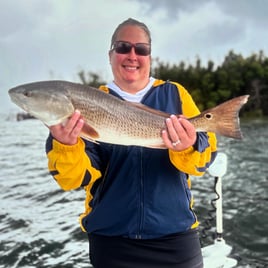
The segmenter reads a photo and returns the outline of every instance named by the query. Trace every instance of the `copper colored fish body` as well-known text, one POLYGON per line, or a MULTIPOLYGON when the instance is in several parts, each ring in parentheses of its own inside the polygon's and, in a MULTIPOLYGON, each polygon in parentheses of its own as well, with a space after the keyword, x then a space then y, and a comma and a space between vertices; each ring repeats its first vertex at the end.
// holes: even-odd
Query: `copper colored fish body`
MULTIPOLYGON (((84 127, 80 136, 90 140, 123 145, 132 145, 156 148, 165 148, 161 136, 161 131, 166 128, 165 121, 169 114, 152 109, 141 104, 133 104, 119 99, 98 89, 83 85, 64 81, 42 81, 18 86, 9 90, 9 94, 12 101, 27 112, 43 122, 49 126, 64 122, 67 118, 71 116, 76 109, 80 111, 85 120, 84 127)), ((230 100, 216 107, 203 112, 199 115, 188 120, 195 126, 196 131, 214 132, 228 137, 237 138, 242 138, 240 129, 238 113, 243 104, 247 103, 248 95, 244 95, 230 100)))

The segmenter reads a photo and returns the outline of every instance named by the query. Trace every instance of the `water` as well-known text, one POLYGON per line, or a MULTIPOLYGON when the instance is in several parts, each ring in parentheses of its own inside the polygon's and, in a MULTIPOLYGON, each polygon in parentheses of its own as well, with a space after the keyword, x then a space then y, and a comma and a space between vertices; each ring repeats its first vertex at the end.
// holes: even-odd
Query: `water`
MULTIPOLYGON (((31 267, 39 268, 46 267, 90 267, 88 259, 88 244, 86 235, 81 231, 78 222, 79 213, 83 212, 84 206, 84 190, 65 192, 61 190, 53 179, 48 173, 44 145, 48 131, 39 120, 27 120, 19 122, 12 120, 6 120, 7 116, 2 114, 0 121, 0 165, 1 169, 0 186, 0 268, 31 267)), ((252 122, 243 122, 242 127, 245 137, 243 142, 220 137, 219 144, 220 149, 228 155, 228 171, 223 180, 224 240, 234 248, 233 255, 240 259, 238 267, 267 267, 268 259, 268 243, 267 239, 268 227, 267 191, 268 167, 268 121, 256 121, 252 122)), ((213 189, 213 178, 207 176, 193 179, 193 193, 195 197, 195 209, 201 224, 201 229, 205 226, 208 210, 212 209, 209 201, 214 198, 213 189)), ((207 245, 213 242, 212 236, 214 229, 207 231, 208 237, 202 239, 202 244, 207 245)), ((216 225, 213 220, 212 225, 216 225)))

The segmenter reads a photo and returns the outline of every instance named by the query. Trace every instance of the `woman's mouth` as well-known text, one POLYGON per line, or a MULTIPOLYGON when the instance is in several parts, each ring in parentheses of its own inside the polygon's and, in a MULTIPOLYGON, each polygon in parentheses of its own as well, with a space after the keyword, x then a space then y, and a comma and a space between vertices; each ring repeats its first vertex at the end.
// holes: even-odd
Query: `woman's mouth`
POLYGON ((139 67, 137 66, 131 66, 123 65, 123 68, 130 71, 134 71, 139 69, 139 67))

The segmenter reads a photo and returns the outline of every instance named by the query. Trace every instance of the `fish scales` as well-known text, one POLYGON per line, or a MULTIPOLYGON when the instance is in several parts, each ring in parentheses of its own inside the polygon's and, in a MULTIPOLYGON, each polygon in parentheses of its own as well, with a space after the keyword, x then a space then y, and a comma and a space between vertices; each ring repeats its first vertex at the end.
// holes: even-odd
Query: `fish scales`
MULTIPOLYGON (((71 101, 75 109, 79 109, 85 120, 92 128, 96 130, 99 136, 99 137, 94 140, 112 143, 118 143, 118 140, 125 145, 131 145, 136 142, 145 146, 153 145, 154 144, 164 146, 161 137, 161 130, 165 128, 165 122, 163 116, 149 113, 148 112, 131 105, 127 102, 110 95, 97 89, 90 87, 80 86, 62 83, 62 88, 67 91, 67 96, 71 101)), ((84 133, 83 137, 87 137, 84 133)))

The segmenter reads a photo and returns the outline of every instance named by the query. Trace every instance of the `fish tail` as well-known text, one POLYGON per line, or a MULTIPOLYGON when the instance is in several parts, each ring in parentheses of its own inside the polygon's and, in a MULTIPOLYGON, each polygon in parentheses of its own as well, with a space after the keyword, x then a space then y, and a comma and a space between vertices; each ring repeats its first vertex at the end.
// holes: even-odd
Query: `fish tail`
POLYGON ((239 116, 239 112, 242 106, 247 102, 249 95, 245 95, 243 96, 237 97, 223 103, 213 108, 207 110, 203 112, 199 115, 193 118, 190 118, 190 120, 194 125, 197 131, 214 132, 223 136, 238 139, 242 139, 242 134, 240 128, 239 116))
POLYGON ((242 139, 243 137, 240 128, 239 112, 241 108, 247 101, 249 97, 249 95, 243 95, 245 96, 240 96, 227 101, 212 109, 210 111, 206 116, 217 113, 218 117, 219 118, 215 117, 216 121, 217 121, 215 125, 216 127, 215 132, 223 136, 229 137, 237 139, 242 139))

